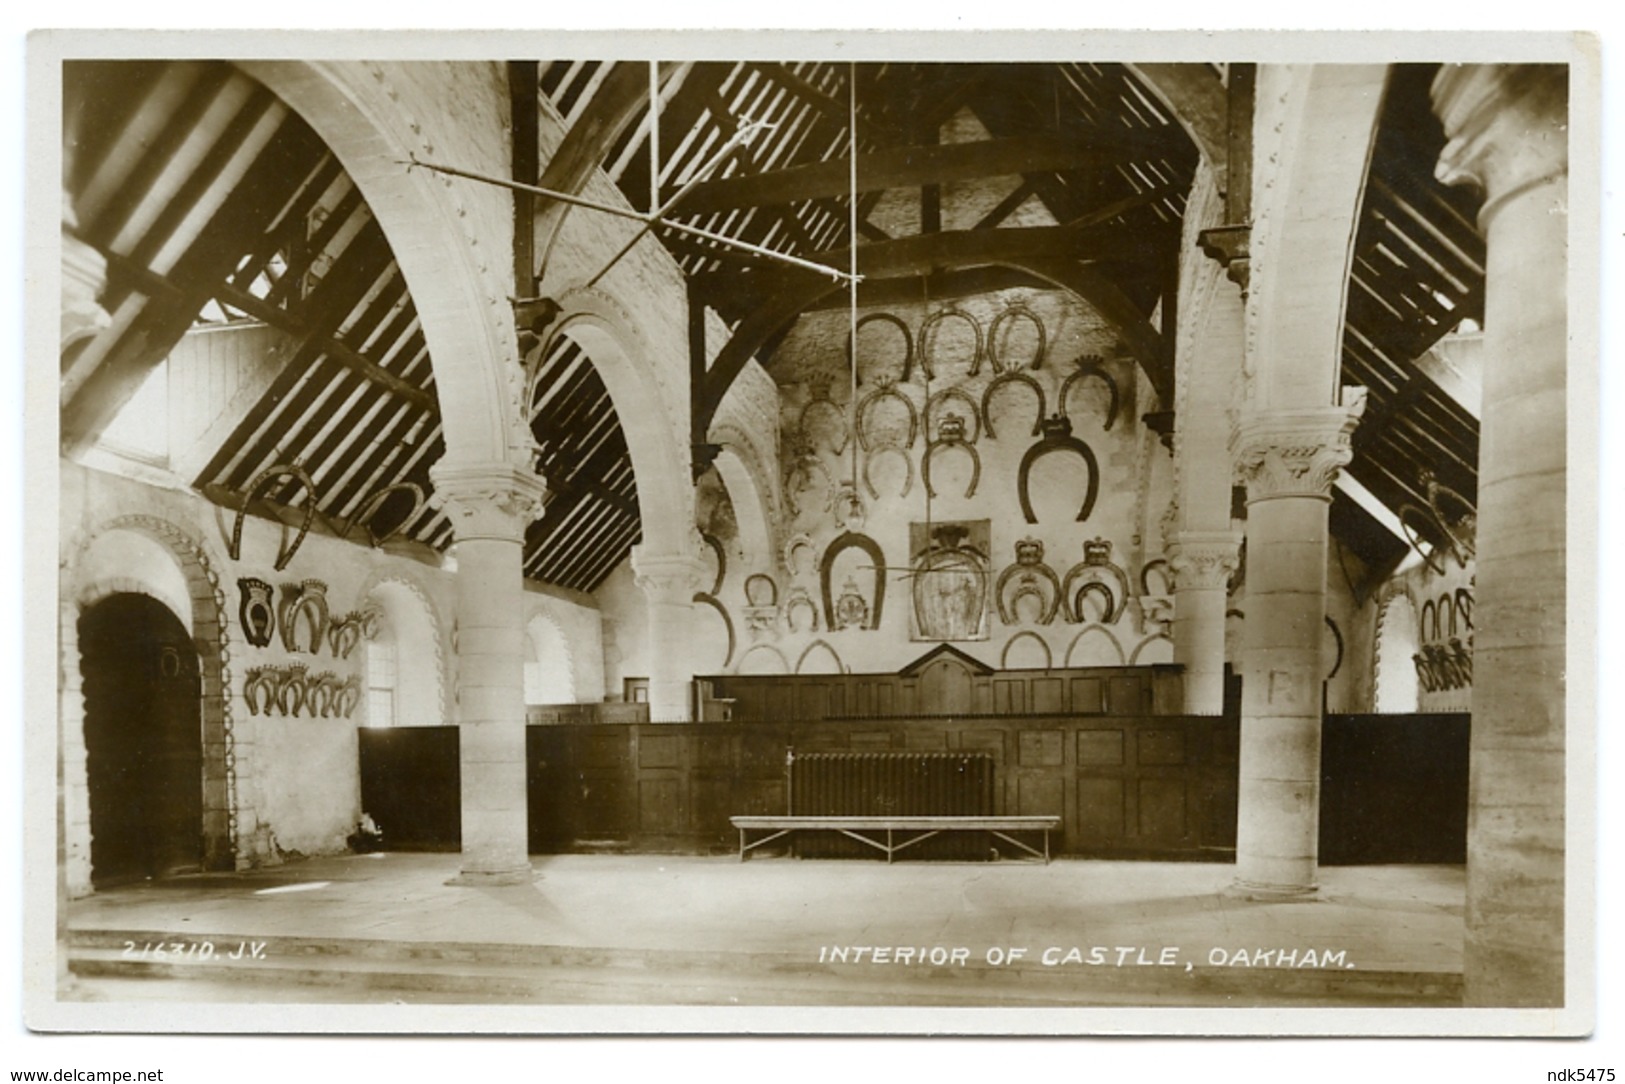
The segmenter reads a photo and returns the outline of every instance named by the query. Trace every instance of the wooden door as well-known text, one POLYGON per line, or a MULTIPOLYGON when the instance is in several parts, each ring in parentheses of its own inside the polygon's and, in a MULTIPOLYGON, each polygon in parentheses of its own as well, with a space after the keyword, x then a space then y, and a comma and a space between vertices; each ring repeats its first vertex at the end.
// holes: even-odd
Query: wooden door
POLYGON ((85 702, 85 737, 90 800, 92 881, 100 885, 194 871, 202 864, 202 745, 198 656, 184 627, 166 607, 145 595, 119 593, 95 605, 80 620, 80 640, 85 702))

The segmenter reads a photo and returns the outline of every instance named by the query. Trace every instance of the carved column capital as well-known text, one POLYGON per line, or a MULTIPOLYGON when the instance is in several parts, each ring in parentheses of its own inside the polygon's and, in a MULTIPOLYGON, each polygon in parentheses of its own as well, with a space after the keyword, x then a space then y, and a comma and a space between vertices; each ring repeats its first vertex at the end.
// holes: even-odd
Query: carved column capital
POLYGON ((650 551, 641 544, 632 548, 631 557, 636 584, 653 603, 688 604, 703 582, 704 564, 697 556, 689 553, 659 553, 650 551))
POLYGON ((523 542, 526 528, 542 511, 546 494, 545 481, 538 475, 506 462, 464 463, 442 461, 430 468, 430 477, 434 487, 433 502, 447 510, 457 541, 484 539, 523 542))
POLYGON ((1186 531, 1180 533, 1169 551, 1168 565, 1174 575, 1176 591, 1199 589, 1225 589, 1229 579, 1239 567, 1241 537, 1233 532, 1208 532, 1186 531))
POLYGON ((1466 64, 1443 66, 1431 87, 1432 106, 1443 124, 1448 141, 1434 170, 1438 179, 1447 184, 1471 183, 1487 197, 1478 219, 1482 230, 1502 203, 1521 192, 1568 174, 1568 88, 1566 67, 1559 65, 1466 64))
POLYGON ((1247 487, 1248 504, 1285 497, 1312 497, 1330 501, 1331 489, 1341 468, 1352 459, 1352 435, 1364 410, 1367 395, 1364 388, 1343 388, 1344 406, 1300 410, 1269 410, 1245 413, 1231 435, 1230 448, 1238 479, 1247 487))

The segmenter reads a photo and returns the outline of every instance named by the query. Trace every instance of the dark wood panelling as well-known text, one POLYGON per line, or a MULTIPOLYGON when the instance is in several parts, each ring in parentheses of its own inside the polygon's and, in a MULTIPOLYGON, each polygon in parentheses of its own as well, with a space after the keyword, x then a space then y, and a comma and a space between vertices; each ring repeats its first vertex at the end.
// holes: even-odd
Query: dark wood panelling
POLYGON ((1396 863, 1461 863, 1466 861, 1470 717, 1464 714, 1430 715, 1334 715, 1326 717, 1322 741, 1322 803, 1320 829, 1320 862, 1329 865, 1396 863))
POLYGON ((373 817, 382 830, 385 849, 393 851, 454 851, 460 848, 460 774, 458 729, 454 726, 359 729, 359 771, 362 808, 373 817))

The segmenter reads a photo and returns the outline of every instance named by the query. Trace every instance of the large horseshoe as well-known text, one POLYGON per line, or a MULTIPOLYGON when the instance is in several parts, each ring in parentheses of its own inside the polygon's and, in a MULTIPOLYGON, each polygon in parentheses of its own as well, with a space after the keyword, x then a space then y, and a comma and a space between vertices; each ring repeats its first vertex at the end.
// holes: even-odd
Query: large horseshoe
POLYGON ((1030 501, 1029 488, 1029 476, 1032 465, 1042 456, 1059 451, 1073 451, 1082 457, 1088 468, 1088 481, 1086 495, 1076 518, 1076 522, 1083 522, 1089 517, 1098 494, 1099 480, 1099 470, 1095 455, 1086 443, 1073 436, 1047 437, 1031 446, 1023 456, 1018 473, 1018 495, 1026 522, 1034 524, 1038 522, 1030 501))
POLYGON ((344 525, 337 536, 343 540, 356 524, 364 525, 371 548, 377 548, 398 534, 418 516, 426 502, 426 495, 421 486, 411 482, 401 482, 387 486, 373 494, 344 525), (390 496, 398 492, 407 492, 413 494, 414 504, 406 515, 393 527, 382 535, 378 535, 373 529, 371 519, 390 496))
POLYGON ((242 530, 248 507, 268 490, 272 482, 279 479, 294 478, 304 486, 306 493, 303 521, 291 545, 279 550, 274 569, 280 572, 291 561, 307 534, 315 512, 315 495, 314 484, 307 472, 296 464, 274 466, 261 473, 252 483, 235 519, 229 552, 232 561, 240 560, 242 530))
POLYGON ((872 480, 870 470, 874 460, 888 452, 898 455, 905 464, 905 480, 899 496, 906 497, 912 488, 914 471, 912 459, 902 448, 888 444, 877 448, 865 458, 863 473, 864 481, 872 499, 879 500, 880 495, 872 480))

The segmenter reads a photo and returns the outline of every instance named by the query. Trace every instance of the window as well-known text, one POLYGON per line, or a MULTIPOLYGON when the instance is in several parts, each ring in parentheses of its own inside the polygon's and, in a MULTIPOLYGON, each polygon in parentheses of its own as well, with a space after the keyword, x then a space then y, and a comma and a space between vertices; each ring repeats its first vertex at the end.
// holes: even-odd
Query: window
POLYGON ((393 727, 396 721, 397 655, 393 632, 382 623, 377 636, 367 644, 366 660, 367 682, 367 723, 374 727, 393 727))

